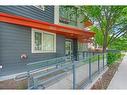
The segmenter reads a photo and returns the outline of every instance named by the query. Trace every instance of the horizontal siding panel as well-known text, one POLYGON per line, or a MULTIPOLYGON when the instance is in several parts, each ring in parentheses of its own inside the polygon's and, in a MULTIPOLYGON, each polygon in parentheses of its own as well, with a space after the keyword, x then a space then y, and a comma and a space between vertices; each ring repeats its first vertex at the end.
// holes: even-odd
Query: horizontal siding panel
POLYGON ((10 13, 13 10, 13 14, 17 14, 18 13, 18 15, 21 15, 21 16, 35 16, 38 17, 38 18, 41 17, 41 18, 44 17, 43 19, 45 18, 46 15, 47 17, 51 17, 50 15, 53 15, 52 9, 50 12, 49 10, 47 11, 45 10, 45 11, 37 11, 37 10, 41 10, 35 7, 36 9, 31 8, 31 6, 24 7, 24 6, 19 6, 19 7, 18 6, 14 6, 13 7, 11 6, 11 7, 6 7, 6 8, 4 7, 3 10, 5 10, 5 12, 7 11, 8 12, 10 13), (30 9, 27 9, 27 7, 30 9), (50 14, 50 15, 47 15, 47 14, 50 14), (31 14, 29 14, 30 12, 31 14), (42 15, 42 13, 44 14, 42 15), (10 11, 10 10, 12 10, 10 11), (45 12, 47 12, 45 13, 45 12), (44 15, 44 16, 43 15, 44 15))
POLYGON ((13 38, 7 38, 6 41, 15 40, 17 39, 15 37, 19 37, 17 38, 21 39, 21 41, 23 41, 27 39, 31 40, 29 39, 32 37, 29 37, 30 35, 28 37, 25 35, 20 35, 16 36, 16 34, 14 34, 14 36, 13 35, 13 33, 8 33, 10 34, 7 34, 3 35, 5 34, 1 35, 1 37, 2 39, 7 36, 12 36, 14 37, 13 38), (24 37, 23 38, 23 36, 24 36, 24 37))
POLYGON ((25 64, 33 62, 40 61, 48 59, 53 58, 60 56, 64 56, 64 45, 65 37, 60 35, 57 35, 56 38, 56 43, 59 43, 56 46, 56 53, 36 53, 38 54, 31 53, 31 28, 18 25, 11 24, 7 23, 4 23, 0 22, 0 53, 0 64, 2 64, 4 68, 2 73, 12 73, 20 71, 24 71, 24 68, 28 68, 25 65, 25 64), (21 54, 25 54, 24 53, 28 55, 28 58, 25 60, 21 60, 20 58, 21 54), (18 71, 15 71, 12 69, 16 69, 18 71), (8 72, 8 70, 12 70, 12 71, 8 72))
POLYGON ((52 23, 54 23, 54 6, 47 6, 45 7, 45 11, 43 11, 33 6, 0 6, 0 12, 10 13, 13 14, 26 17, 30 18, 44 21, 52 23))

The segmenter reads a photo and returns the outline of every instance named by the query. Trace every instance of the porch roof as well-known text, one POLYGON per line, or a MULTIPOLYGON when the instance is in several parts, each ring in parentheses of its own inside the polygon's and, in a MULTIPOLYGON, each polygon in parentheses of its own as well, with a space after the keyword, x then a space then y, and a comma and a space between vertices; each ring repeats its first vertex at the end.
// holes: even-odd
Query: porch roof
POLYGON ((84 43, 86 40, 87 38, 88 40, 96 34, 94 32, 86 31, 88 30, 83 30, 76 28, 69 27, 56 24, 54 24, 46 22, 39 20, 37 20, 33 19, 20 16, 9 14, 0 12, 0 20, 1 22, 5 22, 15 24, 29 27, 38 29, 43 30, 54 33, 58 34, 63 35, 68 38, 75 38, 80 40, 81 41, 85 40, 84 43))

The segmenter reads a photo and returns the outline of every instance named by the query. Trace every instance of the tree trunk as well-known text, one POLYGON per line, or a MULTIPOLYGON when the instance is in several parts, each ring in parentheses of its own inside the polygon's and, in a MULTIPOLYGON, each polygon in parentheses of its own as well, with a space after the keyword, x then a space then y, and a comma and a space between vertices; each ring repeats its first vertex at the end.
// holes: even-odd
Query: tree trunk
POLYGON ((107 47, 108 34, 108 32, 107 30, 104 34, 103 45, 103 52, 105 52, 107 47))
POLYGON ((103 52, 105 52, 107 47, 106 43, 108 42, 104 41, 103 46, 103 52))

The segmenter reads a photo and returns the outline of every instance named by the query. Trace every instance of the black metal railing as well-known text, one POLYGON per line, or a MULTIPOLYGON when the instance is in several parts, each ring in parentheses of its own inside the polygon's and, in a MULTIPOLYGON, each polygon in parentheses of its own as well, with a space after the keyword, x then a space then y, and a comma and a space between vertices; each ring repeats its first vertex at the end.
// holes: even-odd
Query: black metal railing
MULTIPOLYGON (((90 83, 103 71, 104 71, 107 66, 107 52, 111 52, 112 51, 103 52, 99 52, 86 51, 82 52, 79 52, 76 57, 77 57, 77 60, 74 59, 76 59, 73 55, 69 56, 67 56, 59 57, 42 61, 35 62, 29 63, 27 64, 28 72, 21 75, 16 76, 15 80, 18 81, 22 81, 20 80, 27 79, 28 81, 28 89, 47 89, 51 88, 56 89, 63 89, 63 88, 68 89, 83 89, 90 83), (60 85, 60 87, 56 86, 58 87, 52 86, 54 85, 56 84, 60 85), (61 86, 62 85, 62 87, 61 86)), ((114 52, 113 50, 112 52, 114 52)))
MULTIPOLYGON (((85 52, 85 51, 79 54, 78 55, 78 59, 76 62, 72 57, 70 61, 67 61, 67 57, 63 57, 57 58, 52 59, 39 62, 31 63, 28 64, 28 67, 36 67, 38 64, 40 67, 36 72, 34 71, 28 71, 28 77, 29 75, 28 82, 28 89, 36 89, 40 88, 42 89, 46 89, 51 86, 58 83, 59 85, 59 81, 63 81, 61 80, 69 76, 71 76, 73 76, 70 79, 70 83, 72 84, 72 88, 71 86, 69 87, 65 86, 65 88, 76 89, 81 89, 87 85, 85 84, 91 83, 95 77, 99 75, 105 68, 107 64, 106 53, 98 52, 85 52), (44 66, 44 64, 42 69, 42 65, 44 62, 48 61, 48 63, 57 63, 53 65, 50 64, 47 66, 48 65, 44 66), (54 68, 50 69, 47 68, 47 70, 42 70, 46 66, 49 67, 53 67, 54 65, 54 68), (68 75, 68 72, 71 72, 70 75, 68 75), (84 74, 81 72, 87 72, 86 74, 84 73, 84 74), (56 80, 60 80, 58 81, 56 83, 56 80), (57 61, 57 60, 61 60, 62 61, 57 61), (81 76, 80 72, 81 73, 83 74, 81 76), (83 77, 83 78, 80 77, 84 76, 83 77), (46 77, 46 81, 45 79, 46 77), (53 62, 54 61, 56 62, 53 62), (85 69, 82 69, 83 68, 85 69)), ((67 79, 66 81, 68 81, 67 79)))

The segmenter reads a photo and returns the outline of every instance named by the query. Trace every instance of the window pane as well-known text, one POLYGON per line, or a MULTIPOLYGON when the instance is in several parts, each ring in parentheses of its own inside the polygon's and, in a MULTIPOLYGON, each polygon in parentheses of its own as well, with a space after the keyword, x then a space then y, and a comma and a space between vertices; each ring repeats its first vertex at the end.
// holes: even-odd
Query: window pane
POLYGON ((77 9, 75 7, 71 7, 67 6, 69 7, 65 6, 60 6, 59 9, 59 14, 60 16, 59 21, 62 23, 71 25, 76 26, 77 24, 77 9))
POLYGON ((88 50, 87 49, 87 44, 78 42, 78 51, 80 52, 88 50))
POLYGON ((35 48, 34 46, 35 50, 42 50, 42 37, 41 33, 35 32, 35 48))
POLYGON ((54 51, 54 35, 46 33, 44 33, 43 36, 43 47, 44 51, 54 51))
POLYGON ((78 48, 79 52, 83 52, 85 50, 84 45, 85 47, 84 43, 80 43, 79 41, 78 48))

